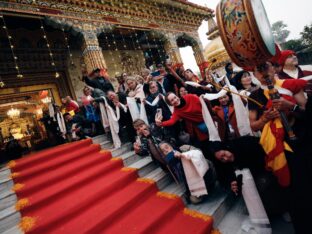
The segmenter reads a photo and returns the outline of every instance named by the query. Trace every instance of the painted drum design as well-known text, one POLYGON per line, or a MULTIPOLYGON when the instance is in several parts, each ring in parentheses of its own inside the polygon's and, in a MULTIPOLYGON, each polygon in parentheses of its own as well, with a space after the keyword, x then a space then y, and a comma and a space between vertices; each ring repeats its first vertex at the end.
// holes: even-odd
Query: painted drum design
POLYGON ((271 58, 276 53, 275 48, 274 40, 269 21, 268 21, 266 13, 261 0, 221 0, 217 7, 217 19, 220 32, 221 38, 228 53, 234 63, 241 67, 245 67, 257 65, 271 58))

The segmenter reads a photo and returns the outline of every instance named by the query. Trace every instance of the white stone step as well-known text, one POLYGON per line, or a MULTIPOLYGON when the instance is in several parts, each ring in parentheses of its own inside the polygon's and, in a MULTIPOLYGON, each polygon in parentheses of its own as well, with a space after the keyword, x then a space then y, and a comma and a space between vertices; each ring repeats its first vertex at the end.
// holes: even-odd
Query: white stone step
POLYGON ((214 219, 214 225, 217 226, 232 206, 234 201, 234 195, 231 193, 226 192, 221 188, 217 185, 216 188, 208 194, 208 196, 202 203, 194 205, 192 204, 188 204, 187 207, 191 209, 196 210, 204 214, 211 215, 214 219))
POLYGON ((144 178, 148 178, 154 180, 156 183, 159 190, 161 190, 171 183, 172 183, 173 180, 172 180, 171 176, 159 167, 157 168, 149 173, 150 174, 145 175, 144 178))
POLYGON ((105 134, 101 135, 100 135, 92 138, 93 143, 95 144, 99 144, 104 141, 107 141, 108 139, 107 135, 103 135, 105 134))
POLYGON ((138 155, 133 151, 128 151, 130 152, 127 152, 121 155, 120 157, 123 161, 125 167, 126 165, 126 167, 140 160, 141 158, 142 160, 142 157, 138 155))
POLYGON ((3 232, 2 234, 23 234, 24 232, 20 230, 20 229, 17 225, 3 232))
POLYGON ((17 211, 16 212, 15 206, 11 206, 1 211, 0 212, 0 233, 1 233, 16 226, 20 222, 21 218, 21 214, 17 211))
POLYGON ((13 180, 11 178, 7 178, 7 179, 0 180, 0 194, 5 191, 10 190, 11 190, 14 184, 13 180))
POLYGON ((104 141, 100 143, 101 149, 105 149, 108 150, 113 148, 113 145, 111 141, 105 140, 107 141, 104 141))
POLYGON ((132 143, 128 142, 124 144, 120 147, 121 148, 111 150, 113 157, 117 157, 116 156, 118 157, 127 152, 131 151, 132 145, 132 143))
POLYGON ((10 169, 5 167, 6 168, 3 168, 0 172, 0 181, 5 179, 9 178, 11 174, 11 170, 10 169))
POLYGON ((175 194, 181 197, 184 202, 186 203, 185 196, 184 198, 185 189, 184 185, 179 185, 175 182, 174 181, 172 182, 164 188, 161 191, 173 194, 175 194))
POLYGON ((235 200, 235 202, 231 209, 230 208, 224 217, 219 223, 219 224, 215 226, 222 234, 234 234, 243 233, 241 227, 243 223, 249 216, 248 217, 248 212, 244 203, 244 201, 242 197, 241 197, 235 200))
POLYGON ((6 190, 8 191, 2 191, 4 192, 0 193, 0 211, 9 207, 10 206, 14 205, 16 203, 17 199, 17 197, 15 193, 11 190, 6 190))
POLYGON ((143 177, 149 173, 157 167, 155 163, 152 161, 151 157, 147 156, 149 157, 145 157, 134 163, 129 165, 129 167, 134 168, 136 168, 138 171, 138 175, 141 177, 143 177))

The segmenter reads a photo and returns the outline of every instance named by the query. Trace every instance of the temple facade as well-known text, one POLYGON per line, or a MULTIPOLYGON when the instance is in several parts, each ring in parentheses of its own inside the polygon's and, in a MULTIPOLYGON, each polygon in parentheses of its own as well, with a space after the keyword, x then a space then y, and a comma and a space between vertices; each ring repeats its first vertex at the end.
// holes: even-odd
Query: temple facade
POLYGON ((48 91, 47 99, 61 106, 61 98, 68 95, 76 99, 81 96, 83 88, 85 84, 81 81, 82 71, 90 72, 95 68, 106 68, 112 80, 116 84, 115 75, 124 72, 131 74, 139 74, 143 68, 152 66, 164 61, 169 57, 176 68, 183 65, 182 59, 179 51, 179 47, 192 46, 195 59, 201 71, 208 66, 197 31, 203 20, 208 20, 213 17, 213 11, 208 8, 196 5, 184 0, 172 0, 168 1, 158 0, 151 1, 147 0, 62 0, 58 1, 42 0, 9 0, 0 2, 0 80, 3 86, 0 90, 0 123, 3 139, 11 133, 13 128, 22 134, 27 129, 27 125, 39 129, 43 110, 47 109, 46 103, 42 101, 45 97, 40 96, 42 91, 48 91), (7 115, 11 108, 20 110, 17 121, 7 115), (15 126, 18 121, 19 126, 15 126))

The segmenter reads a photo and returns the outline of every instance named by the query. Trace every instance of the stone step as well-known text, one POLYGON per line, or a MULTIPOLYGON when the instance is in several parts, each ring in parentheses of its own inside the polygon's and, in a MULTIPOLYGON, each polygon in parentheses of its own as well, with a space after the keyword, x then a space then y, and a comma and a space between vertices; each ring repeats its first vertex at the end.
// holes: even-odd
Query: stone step
POLYGON ((92 138, 93 143, 95 144, 99 144, 104 141, 107 141, 108 139, 107 135, 103 134, 104 135, 100 135, 92 138))
POLYGON ((204 214, 211 215, 214 219, 214 226, 218 226, 218 225, 230 209, 232 206, 235 199, 233 194, 228 192, 225 192, 221 187, 217 185, 214 189, 214 190, 209 193, 207 197, 202 203, 194 205, 192 204, 187 204, 187 207, 191 209, 196 210, 204 214))
POLYGON ((14 184, 13 180, 10 178, 5 178, 7 179, 0 180, 0 194, 5 191, 10 190, 11 190, 14 184))
POLYGON ((17 225, 1 233, 4 234, 23 234, 24 232, 20 230, 20 229, 17 225))
POLYGON ((161 190, 161 191, 172 194, 175 194, 181 197, 185 204, 187 203, 186 200, 185 195, 184 197, 185 189, 184 185, 177 184, 177 183, 173 181, 174 182, 172 182, 161 190))
POLYGON ((0 173, 4 171, 10 169, 7 167, 7 163, 3 163, 5 164, 1 164, 0 169, 0 173))
POLYGON ((104 141, 100 143, 101 149, 106 149, 106 150, 114 148, 113 147, 113 145, 111 141, 105 140, 107 141, 104 141))
POLYGON ((12 206, 0 211, 0 233, 4 233, 3 232, 16 226, 17 226, 21 219, 21 215, 17 210, 16 212, 15 206, 12 206))
POLYGON ((120 148, 114 149, 111 150, 113 158, 114 157, 118 156, 116 157, 118 157, 127 152, 131 151, 132 145, 132 143, 130 142, 126 142, 128 143, 123 144, 120 148))
POLYGON ((10 169, 5 167, 5 169, 4 167, 1 171, 0 169, 0 181, 5 179, 9 178, 11 174, 11 170, 10 169))
POLYGON ((163 170, 159 167, 157 168, 148 174, 143 177, 146 178, 151 179, 155 181, 159 190, 161 190, 171 183, 172 183, 173 180, 170 175, 163 170))
POLYGON ((123 161, 125 167, 126 167, 140 160, 141 158, 142 160, 142 157, 138 155, 133 151, 128 151, 130 152, 127 152, 121 155, 120 157, 123 161))
POLYGON ((152 161, 152 158, 148 156, 149 157, 145 157, 134 163, 129 165, 130 168, 136 168, 138 171, 138 175, 141 177, 143 177, 148 174, 153 170, 157 168, 156 164, 152 161))
POLYGON ((237 199, 236 198, 234 204, 231 209, 230 208, 224 217, 219 223, 216 227, 222 234, 235 234, 244 233, 242 229, 242 225, 246 219, 247 221, 248 219, 248 212, 245 205, 244 201, 242 197, 241 197, 237 199))
POLYGON ((7 190, 0 193, 0 211, 9 207, 10 206, 14 205, 16 203, 17 199, 17 197, 15 193, 11 190, 7 190))

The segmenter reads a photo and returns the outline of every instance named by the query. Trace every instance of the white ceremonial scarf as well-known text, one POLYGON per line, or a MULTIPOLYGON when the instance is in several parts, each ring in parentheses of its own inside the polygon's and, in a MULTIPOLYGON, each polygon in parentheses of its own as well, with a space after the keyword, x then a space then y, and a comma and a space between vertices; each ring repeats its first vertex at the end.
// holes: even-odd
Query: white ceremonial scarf
POLYGON ((150 106, 156 106, 160 100, 160 96, 159 98, 160 93, 152 102, 151 104, 149 101, 145 100, 145 103, 149 105, 150 106))
POLYGON ((213 78, 216 83, 222 82, 221 81, 225 78, 227 77, 225 75, 219 78, 214 75, 213 74, 213 78))
POLYGON ((181 157, 182 164, 186 179, 191 195, 195 196, 199 197, 197 196, 207 195, 208 193, 205 182, 203 178, 203 177, 208 170, 209 168, 208 164, 200 150, 191 150, 189 151, 181 153, 187 157, 181 157))
POLYGON ((201 87, 201 86, 210 88, 215 87, 213 85, 209 84, 205 86, 201 85, 198 83, 190 81, 186 81, 185 84, 195 87, 201 87))
POLYGON ((235 171, 236 175, 242 174, 243 178, 242 185, 242 195, 248 211, 250 219, 250 224, 246 223, 242 225, 242 229, 248 233, 251 228, 255 229, 256 233, 268 234, 272 233, 271 225, 259 194, 253 177, 249 169, 245 168, 244 169, 235 171))
POLYGON ((62 113, 58 112, 57 111, 56 116, 58 125, 63 136, 64 138, 64 134, 65 135, 67 131, 66 132, 66 127, 64 119, 62 113))
MULTIPOLYGON (((238 130, 240 134, 240 136, 251 135, 253 135, 253 133, 250 126, 249 115, 248 109, 245 106, 241 99, 241 97, 235 94, 232 94, 232 98, 235 112, 238 130)), ((238 92, 235 86, 232 86, 227 78, 225 78, 225 81, 230 90, 235 93, 239 93, 238 92)))
POLYGON ((312 80, 312 75, 311 75, 301 78, 300 79, 308 81, 312 80))
POLYGON ((200 100, 202 107, 202 112, 204 120, 205 123, 208 129, 209 136, 209 140, 212 141, 221 141, 218 131, 218 130, 212 118, 210 113, 202 96, 201 95, 200 100))
POLYGON ((146 113, 145 107, 142 101, 141 100, 140 109, 139 107, 135 99, 136 98, 131 97, 127 97, 127 102, 130 113, 133 121, 135 121, 137 119, 142 119, 145 123, 149 125, 149 124, 146 113))
POLYGON ((185 84, 195 87, 200 87, 201 85, 199 83, 190 81, 186 81, 185 84))
POLYGON ((206 159, 205 158, 201 150, 195 149, 197 150, 192 150, 185 152, 183 152, 183 156, 184 154, 188 160, 189 158, 192 162, 196 170, 200 177, 204 177, 204 176, 209 169, 209 166, 206 159))
MULTIPOLYGON (((101 121, 104 128, 105 130, 108 126, 109 128, 109 122, 106 110, 105 108, 105 104, 101 102, 100 101, 99 106, 101 115, 100 118, 101 116, 101 121)), ((103 98, 103 99, 105 103, 104 97, 100 97, 103 98)))
MULTIPOLYGON (((238 130, 241 136, 249 135, 253 135, 250 125, 249 118, 249 114, 248 110, 243 103, 240 96, 233 94, 232 97, 237 123, 238 130)), ((226 95, 227 91, 223 89, 221 91, 216 94, 205 94, 204 97, 205 98, 209 100, 214 100, 226 95)), ((225 81, 227 85, 226 89, 227 88, 228 88, 232 91, 238 93, 237 89, 233 86, 232 86, 227 78, 225 78, 225 81)))
POLYGON ((203 95, 204 98, 210 101, 215 100, 225 95, 227 94, 225 93, 229 92, 223 89, 217 93, 207 93, 203 95))
POLYGON ((116 108, 117 116, 115 115, 114 111, 109 105, 105 97, 101 97, 104 99, 105 105, 107 111, 107 115, 110 128, 113 142, 115 148, 120 148, 121 146, 121 141, 118 134, 119 132, 119 125, 118 121, 120 117, 120 112, 119 108, 116 108), (118 118, 118 114, 119 112, 119 116, 118 118))
POLYGON ((52 103, 49 103, 48 107, 49 115, 52 119, 53 118, 54 121, 56 121, 55 116, 55 112, 54 107, 52 103))
MULTIPOLYGON (((150 106, 156 106, 160 100, 160 96, 162 96, 164 98, 162 94, 159 94, 153 101, 152 103, 149 102, 145 100, 146 104, 150 106)), ((165 100, 165 103, 169 109, 172 114, 174 109, 173 106, 169 106, 165 100)))

